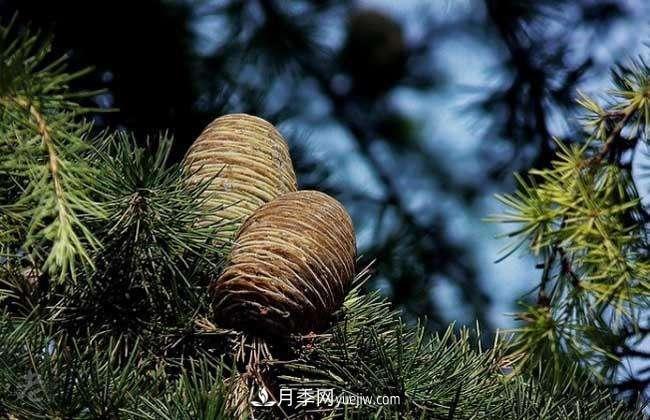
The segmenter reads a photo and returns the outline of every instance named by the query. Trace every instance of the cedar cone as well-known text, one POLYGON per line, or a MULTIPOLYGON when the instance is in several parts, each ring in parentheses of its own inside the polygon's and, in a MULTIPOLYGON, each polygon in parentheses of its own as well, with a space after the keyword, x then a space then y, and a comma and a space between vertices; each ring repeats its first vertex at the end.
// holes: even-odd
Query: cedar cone
POLYGON ((297 182, 287 145, 285 140, 272 124, 260 118, 245 114, 233 114, 220 117, 211 122, 190 147, 184 159, 185 166, 191 173, 190 182, 210 181, 205 193, 208 198, 206 203, 209 207, 206 222, 218 222, 224 225, 218 234, 218 239, 227 243, 231 241, 240 225, 261 205, 284 193, 297 190, 297 182))
POLYGON ((285 194, 262 206, 244 223, 238 233, 230 257, 230 263, 222 274, 210 287, 215 299, 215 311, 218 322, 225 326, 265 335, 282 335, 315 331, 325 326, 332 313, 339 308, 354 276, 356 252, 356 243, 354 231, 350 217, 342 205, 332 197, 316 191, 299 191, 285 194))

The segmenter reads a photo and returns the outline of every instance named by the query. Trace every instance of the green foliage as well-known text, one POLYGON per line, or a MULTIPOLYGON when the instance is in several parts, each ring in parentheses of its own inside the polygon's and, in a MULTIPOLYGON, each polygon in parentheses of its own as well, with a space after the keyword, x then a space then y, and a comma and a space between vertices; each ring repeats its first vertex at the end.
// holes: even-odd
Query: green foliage
POLYGON ((136 400, 138 407, 137 411, 128 413, 136 419, 175 420, 204 420, 228 418, 233 415, 228 405, 228 398, 231 388, 224 379, 222 366, 211 364, 205 359, 194 362, 189 369, 183 371, 177 379, 165 384, 165 390, 162 394, 151 397, 147 395, 143 396, 136 400))
POLYGON ((98 220, 95 229, 105 248, 97 257, 107 265, 118 263, 125 276, 141 277, 142 282, 152 278, 166 278, 177 294, 179 287, 187 289, 192 287, 186 274, 202 269, 215 271, 219 268, 221 251, 212 244, 215 229, 224 227, 200 222, 205 208, 205 199, 201 197, 208 183, 189 184, 188 175, 179 164, 166 165, 172 140, 162 136, 157 146, 146 149, 136 146, 135 141, 122 134, 119 139, 100 152, 101 172, 97 187, 102 200, 101 206, 108 216, 108 223, 98 220), (174 280, 183 280, 183 285, 172 284, 174 280))
POLYGON ((93 220, 90 225, 104 247, 93 255, 96 269, 78 275, 84 279, 83 286, 72 285, 60 288, 56 293, 59 310, 54 317, 67 331, 75 335, 82 334, 90 327, 95 331, 122 331, 127 337, 141 340, 145 351, 152 351, 163 357, 167 354, 169 343, 190 326, 192 317, 207 306, 208 297, 206 292, 208 277, 220 271, 222 250, 213 242, 215 226, 199 223, 204 200, 202 196, 206 183, 189 184, 187 175, 179 164, 167 166, 166 162, 171 141, 165 138, 149 150, 137 147, 132 139, 120 134, 113 144, 99 149, 97 162, 101 170, 97 186, 102 208, 109 220, 93 220))
POLYGON ((519 188, 514 194, 497 197, 509 210, 491 220, 518 225, 508 236, 516 239, 508 254, 526 243, 532 255, 542 260, 538 267, 542 269, 536 304, 527 304, 519 317, 524 323, 518 330, 512 345, 513 357, 518 360, 518 367, 533 367, 542 359, 559 375, 564 370, 567 360, 590 366, 602 377, 614 380, 624 344, 626 331, 640 331, 639 317, 648 307, 650 292, 650 259, 648 253, 647 211, 642 205, 624 152, 634 148, 638 141, 645 141, 650 119, 650 68, 640 59, 627 66, 620 66, 613 72, 614 86, 603 106, 581 93, 577 101, 586 110, 582 119, 586 138, 582 143, 567 145, 557 140, 557 155, 550 168, 531 170, 527 179, 518 176, 519 188))
POLYGON ((3 206, 0 220, 4 231, 8 226, 18 248, 3 246, 5 252, 26 252, 35 263, 61 281, 69 274, 74 275, 77 262, 92 265, 89 250, 97 249, 100 245, 85 221, 90 216, 100 218, 104 217, 102 210, 91 197, 97 172, 85 157, 90 151, 91 124, 77 117, 91 110, 80 106, 75 100, 92 93, 71 92, 67 84, 86 72, 69 73, 65 71, 65 57, 52 61, 48 58, 49 42, 27 32, 13 36, 11 25, 0 28, 0 172, 2 176, 0 202, 3 206))
MULTIPOLYGON (((269 361, 278 386, 335 390, 334 395, 399 396, 399 404, 328 407, 317 407, 319 414, 328 417, 361 418, 469 418, 530 419, 574 416, 579 419, 608 418, 635 418, 636 414, 612 399, 608 389, 596 387, 583 372, 569 369, 562 378, 551 377, 543 368, 529 376, 507 377, 503 343, 497 341, 491 349, 483 351, 467 330, 456 336, 451 327, 441 336, 427 336, 423 328, 405 326, 396 313, 389 310, 389 303, 377 294, 363 295, 354 290, 337 316, 337 321, 324 335, 292 337, 287 361, 269 361)), ((81 418, 190 418, 203 419, 230 418, 229 400, 233 391, 232 371, 219 362, 204 357, 188 358, 179 370, 171 369, 175 364, 160 360, 138 344, 125 347, 117 330, 75 340, 50 333, 43 320, 27 319, 19 322, 5 315, 0 320, 0 382, 3 386, 0 409, 20 418, 47 418, 53 416, 81 418), (105 334, 113 334, 116 338, 105 339, 105 334)), ((255 418, 300 417, 310 411, 261 407, 255 410, 255 418)))
POLYGON ((400 397, 400 404, 388 405, 341 406, 326 415, 350 418, 489 418, 499 419, 554 418, 633 418, 633 413, 629 412, 621 402, 614 402, 606 388, 597 388, 574 366, 568 366, 564 377, 552 377, 543 369, 530 376, 507 377, 508 361, 504 356, 506 342, 496 339, 489 350, 482 349, 477 336, 465 329, 457 335, 449 328, 441 335, 428 336, 421 326, 405 326, 398 313, 389 310, 390 304, 376 293, 361 295, 354 291, 347 298, 342 311, 342 318, 329 333, 319 337, 308 346, 298 346, 302 351, 299 358, 283 367, 286 371, 280 378, 280 382, 307 388, 335 389, 335 395, 352 394, 370 396, 391 395, 400 397))
POLYGON ((203 359, 193 360, 188 368, 176 377, 167 375, 138 343, 126 348, 120 337, 89 342, 87 337, 80 340, 51 335, 39 329, 44 325, 35 319, 16 322, 4 316, 0 319, 0 382, 1 388, 0 415, 9 413, 18 418, 41 419, 58 418, 95 419, 101 418, 198 419, 228 418, 225 402, 229 391, 223 382, 221 366, 203 359))
POLYGON ((143 379, 132 358, 122 365, 118 365, 113 341, 99 351, 94 345, 80 347, 76 341, 68 342, 51 335, 42 329, 43 325, 35 319, 28 319, 20 321, 12 320, 5 315, 0 319, 0 323, 3 333, 1 337, 2 347, 0 351, 0 382, 2 386, 2 408, 21 418, 79 418, 99 418, 113 407, 121 405, 125 395, 143 379))

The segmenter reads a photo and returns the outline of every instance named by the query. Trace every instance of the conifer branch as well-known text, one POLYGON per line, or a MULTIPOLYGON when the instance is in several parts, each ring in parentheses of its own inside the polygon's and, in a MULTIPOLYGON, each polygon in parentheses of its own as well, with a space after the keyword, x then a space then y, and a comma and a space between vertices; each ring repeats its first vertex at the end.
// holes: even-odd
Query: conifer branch
POLYGON ((528 241, 532 254, 546 253, 536 306, 528 306, 518 318, 525 321, 525 325, 516 329, 511 347, 513 358, 519 360, 518 369, 543 358, 552 361, 551 367, 559 373, 567 360, 588 368, 599 378, 611 378, 622 355, 616 348, 617 337, 629 326, 639 327, 638 315, 648 308, 650 261, 648 257, 647 227, 643 222, 641 201, 629 168, 620 163, 620 151, 646 137, 650 115, 647 94, 650 83, 650 68, 640 59, 627 66, 620 66, 613 76, 615 88, 609 100, 610 109, 606 110, 582 93, 577 102, 587 111, 582 121, 588 135, 583 144, 568 145, 558 142, 558 153, 550 169, 531 169, 528 181, 519 177, 520 192, 497 198, 511 210, 491 220, 521 225, 508 236, 521 238, 517 245, 528 241), (627 129, 632 137, 626 145, 618 145, 622 134, 627 129))
POLYGON ((17 39, 12 41, 12 26, 0 27, 0 153, 0 174, 2 178, 4 216, 20 226, 24 226, 22 241, 17 241, 11 252, 26 252, 37 265, 56 279, 62 280, 68 275, 74 277, 76 261, 90 267, 94 266, 88 252, 101 246, 86 225, 86 217, 103 217, 100 208, 91 196, 95 171, 92 167, 91 125, 78 117, 89 110, 70 100, 93 93, 70 93, 68 83, 86 72, 66 73, 63 58, 48 62, 49 43, 26 31, 16 35, 17 39))
POLYGON ((627 125, 629 121, 634 115, 637 110, 635 107, 631 106, 626 110, 608 114, 610 117, 614 115, 621 117, 617 124, 605 140, 602 145, 599 152, 588 161, 588 164, 593 165, 599 165, 611 150, 614 143, 620 135, 623 130, 627 125))

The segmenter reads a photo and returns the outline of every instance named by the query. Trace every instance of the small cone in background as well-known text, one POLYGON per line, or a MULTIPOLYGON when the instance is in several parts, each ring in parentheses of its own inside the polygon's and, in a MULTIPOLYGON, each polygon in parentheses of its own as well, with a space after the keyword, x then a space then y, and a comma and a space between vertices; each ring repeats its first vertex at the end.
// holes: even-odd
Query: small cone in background
POLYGON ((227 243, 231 242, 240 224, 261 205, 286 192, 297 191, 297 182, 286 141, 273 125, 263 119, 245 114, 233 114, 220 117, 211 122, 190 147, 184 159, 185 168, 191 173, 190 182, 210 181, 205 193, 207 197, 206 203, 209 207, 206 221, 219 223, 224 226, 219 230, 217 239, 227 243))
POLYGON ((370 9, 361 9, 350 15, 346 30, 346 36, 340 58, 343 69, 351 76, 353 89, 364 96, 372 98, 382 95, 395 86, 398 81, 404 77, 407 68, 408 52, 408 46, 405 39, 404 30, 400 23, 388 14, 370 9))
POLYGON ((299 191, 285 194, 262 206, 242 225, 231 252, 230 263, 222 274, 210 287, 215 299, 215 313, 218 323, 228 327, 259 334, 275 336, 316 331, 325 325, 333 312, 339 308, 355 274, 356 244, 353 226, 349 215, 339 202, 326 194, 314 191, 299 191))

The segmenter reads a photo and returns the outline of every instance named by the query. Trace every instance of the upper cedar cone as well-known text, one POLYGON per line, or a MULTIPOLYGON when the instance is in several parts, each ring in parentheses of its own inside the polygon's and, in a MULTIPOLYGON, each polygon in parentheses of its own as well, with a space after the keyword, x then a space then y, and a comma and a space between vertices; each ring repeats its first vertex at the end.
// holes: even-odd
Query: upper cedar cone
POLYGON ((225 326, 266 335, 282 335, 314 331, 325 325, 334 311, 339 308, 355 274, 356 243, 354 231, 350 217, 342 205, 332 197, 316 191, 299 191, 285 194, 262 206, 243 224, 237 236, 230 258, 230 263, 222 274, 210 287, 216 300, 215 311, 218 322, 225 326))
POLYGON ((211 180, 205 192, 209 197, 207 202, 212 208, 208 210, 207 220, 223 223, 224 227, 219 230, 218 239, 228 242, 232 239, 241 223, 261 205, 284 193, 297 190, 296 178, 286 142, 273 125, 263 119, 245 114, 232 114, 220 117, 211 122, 190 147, 184 159, 184 164, 191 174, 190 182, 211 180))

